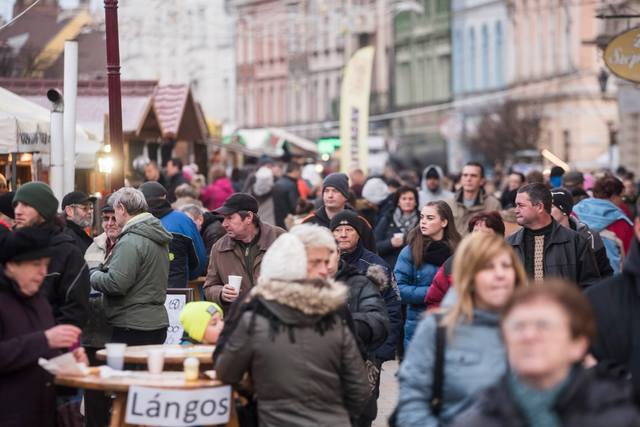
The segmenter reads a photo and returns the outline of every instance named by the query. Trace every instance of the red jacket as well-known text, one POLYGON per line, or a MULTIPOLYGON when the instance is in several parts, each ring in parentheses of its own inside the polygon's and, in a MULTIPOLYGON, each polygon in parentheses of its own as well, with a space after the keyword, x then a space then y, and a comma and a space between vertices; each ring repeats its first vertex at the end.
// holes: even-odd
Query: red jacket
POLYGON ((425 300, 428 309, 439 307, 441 303, 452 284, 452 276, 453 254, 442 264, 436 273, 432 282, 428 289, 425 300))

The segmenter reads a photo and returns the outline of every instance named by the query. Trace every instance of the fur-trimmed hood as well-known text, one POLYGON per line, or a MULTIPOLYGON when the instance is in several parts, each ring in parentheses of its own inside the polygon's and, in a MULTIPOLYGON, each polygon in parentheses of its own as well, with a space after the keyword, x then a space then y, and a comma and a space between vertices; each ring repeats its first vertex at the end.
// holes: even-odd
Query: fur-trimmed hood
POLYGON ((347 282, 351 277, 358 276, 365 277, 375 285, 381 293, 389 286, 389 276, 383 267, 378 265, 370 265, 364 275, 355 267, 340 259, 339 267, 334 279, 340 282, 347 282))
POLYGON ((323 316, 336 311, 346 303, 348 289, 342 284, 331 280, 325 281, 319 279, 301 281, 282 281, 276 280, 262 281, 250 291, 251 298, 261 298, 267 307, 271 311, 285 323, 300 323, 302 317, 313 316, 311 317, 323 316), (288 310, 283 310, 278 305, 293 309, 295 312, 288 310))

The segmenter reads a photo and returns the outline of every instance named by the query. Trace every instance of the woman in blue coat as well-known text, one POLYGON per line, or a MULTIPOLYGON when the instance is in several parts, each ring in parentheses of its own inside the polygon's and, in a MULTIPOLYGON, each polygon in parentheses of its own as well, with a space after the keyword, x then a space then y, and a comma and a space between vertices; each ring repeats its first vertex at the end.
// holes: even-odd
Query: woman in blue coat
POLYGON ((422 314, 426 310, 425 297, 428 289, 438 269, 452 254, 461 238, 456 230, 452 212, 448 204, 443 201, 433 201, 426 204, 421 210, 419 225, 410 232, 408 238, 409 244, 401 251, 395 266, 395 274, 400 292, 402 303, 407 305, 407 316, 404 329, 404 347, 407 348, 422 314))

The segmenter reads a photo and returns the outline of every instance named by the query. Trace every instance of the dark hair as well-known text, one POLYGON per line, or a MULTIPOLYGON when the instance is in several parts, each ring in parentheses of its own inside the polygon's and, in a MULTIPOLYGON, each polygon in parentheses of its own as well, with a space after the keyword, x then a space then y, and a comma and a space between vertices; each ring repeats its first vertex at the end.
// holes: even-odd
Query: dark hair
POLYGON ((476 161, 469 161, 463 166, 465 167, 469 166, 478 167, 480 170, 480 177, 483 178, 485 177, 485 171, 484 166, 480 163, 476 161))
POLYGON ((172 158, 168 161, 171 161, 174 166, 181 170, 183 167, 183 163, 181 159, 176 157, 177 158, 172 158))
POLYGON ((530 200, 533 205, 537 204, 542 203, 546 212, 551 213, 552 198, 550 190, 543 184, 539 183, 531 183, 525 185, 518 189, 517 193, 519 194, 524 193, 528 195, 530 200))
POLYGON ((301 166, 299 162, 293 161, 292 161, 288 163, 286 167, 286 172, 287 174, 301 170, 301 166))
POLYGON ((513 310, 519 306, 527 304, 537 300, 543 300, 555 303, 561 307, 569 319, 571 334, 573 338, 584 337, 592 341, 596 338, 596 324, 590 303, 583 293, 578 289, 577 285, 570 283, 560 279, 546 279, 542 285, 522 287, 516 290, 513 296, 502 309, 501 323, 503 324, 505 319, 513 310))
POLYGON ((257 226, 259 225, 259 218, 257 214, 253 212, 242 210, 236 212, 238 213, 238 214, 241 218, 243 220, 248 216, 249 216, 250 213, 253 214, 252 223, 257 226))
MULTIPOLYGON (((445 201, 439 200, 426 203, 424 207, 429 206, 435 207, 437 212, 441 219, 447 220, 447 226, 445 227, 442 241, 447 244, 453 253, 462 238, 455 227, 455 222, 451 208, 445 201)), ((413 261, 416 266, 421 266, 423 263, 423 258, 424 250, 432 243, 432 238, 422 235, 419 224, 411 230, 408 235, 408 243, 411 249, 413 261)))
POLYGON ((498 211, 485 211, 476 214, 470 218, 468 226, 468 231, 472 232, 475 226, 478 222, 484 221, 486 226, 496 232, 496 234, 503 236, 505 235, 505 226, 501 216, 498 211))
POLYGON ((402 185, 398 179, 394 178, 387 178, 386 181, 388 187, 399 189, 402 185))
POLYGON ((419 203, 419 195, 417 189, 413 187, 409 186, 403 185, 394 193, 393 200, 393 206, 398 207, 399 200, 401 196, 405 193, 410 192, 414 195, 416 202, 416 210, 420 210, 419 203))
POLYGON ((526 181, 531 184, 536 183, 544 183, 544 176, 541 171, 535 170, 531 170, 526 176, 526 181))
POLYGON ((624 184, 617 178, 611 175, 607 175, 595 181, 592 191, 595 198, 604 199, 608 199, 615 195, 620 195, 624 190, 624 184))
POLYGON ((526 181, 526 178, 524 174, 520 172, 514 171, 513 171, 509 174, 512 175, 517 175, 520 179, 522 184, 523 183, 526 181))

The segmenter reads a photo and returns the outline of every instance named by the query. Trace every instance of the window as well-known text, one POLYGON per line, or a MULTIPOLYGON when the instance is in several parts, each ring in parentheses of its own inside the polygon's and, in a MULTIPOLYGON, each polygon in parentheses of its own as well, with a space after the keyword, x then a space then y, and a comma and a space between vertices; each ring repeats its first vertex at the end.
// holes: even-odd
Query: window
POLYGON ((495 86, 500 87, 504 85, 504 77, 503 73, 504 65, 503 60, 504 62, 504 46, 502 28, 502 24, 498 21, 495 25, 495 33, 494 37, 495 43, 494 66, 494 70, 495 86))
POLYGON ((469 91, 474 91, 476 88, 476 63, 477 59, 476 52, 476 48, 475 31, 472 27, 469 31, 468 42, 469 50, 467 69, 467 87, 469 91))
POLYGON ((489 32, 486 24, 482 26, 481 43, 482 43, 481 50, 482 48, 481 58, 482 64, 481 71, 481 88, 485 89, 489 87, 489 32))

